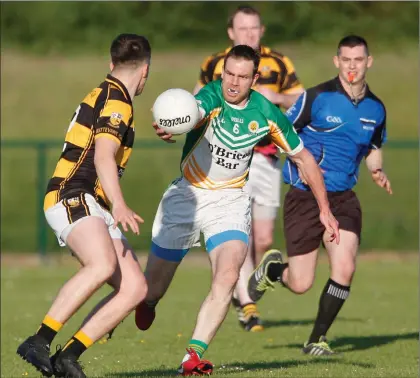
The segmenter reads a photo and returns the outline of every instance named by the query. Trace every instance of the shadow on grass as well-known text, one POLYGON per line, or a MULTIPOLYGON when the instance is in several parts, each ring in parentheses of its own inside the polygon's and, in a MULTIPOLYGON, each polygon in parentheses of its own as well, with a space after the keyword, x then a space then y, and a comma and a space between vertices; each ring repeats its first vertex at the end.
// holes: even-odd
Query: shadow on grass
MULTIPOLYGON (((380 335, 350 336, 339 337, 335 339, 331 340, 330 344, 332 349, 336 350, 338 352, 364 350, 385 345, 396 341, 411 340, 419 340, 419 333, 415 332, 410 333, 400 334, 380 335)), ((303 344, 292 343, 294 344, 280 345, 272 345, 263 347, 266 349, 289 348, 296 349, 301 349, 303 344)))
MULTIPOLYGON (((286 327, 293 326, 299 326, 312 325, 316 319, 312 318, 310 319, 293 319, 271 320, 264 320, 264 328, 286 327)), ((335 320, 337 322, 364 322, 364 320, 360 318, 346 318, 340 317, 335 320)))
MULTIPOLYGON (((216 375, 235 375, 233 374, 243 373, 254 370, 265 370, 269 371, 273 369, 284 369, 296 367, 304 365, 333 364, 341 364, 361 367, 362 368, 372 368, 376 366, 369 363, 364 363, 345 361, 339 358, 335 357, 322 358, 318 357, 308 357, 304 356, 302 359, 298 360, 273 361, 247 362, 234 361, 227 364, 222 365, 223 367, 216 366, 213 374, 216 375)), ((106 375, 106 377, 119 377, 123 378, 134 377, 163 377, 176 375, 176 369, 160 368, 162 369, 156 369, 133 372, 123 372, 106 375)))

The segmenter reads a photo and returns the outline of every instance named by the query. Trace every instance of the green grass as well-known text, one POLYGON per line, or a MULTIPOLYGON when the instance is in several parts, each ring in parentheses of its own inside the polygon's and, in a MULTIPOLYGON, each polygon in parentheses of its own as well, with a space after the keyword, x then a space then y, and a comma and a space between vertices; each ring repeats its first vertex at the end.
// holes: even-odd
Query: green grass
MULTIPOLYGON (((246 333, 239 328, 232 309, 205 356, 216 365, 215 376, 250 377, 416 377, 418 373, 418 261, 413 256, 406 259, 377 259, 362 259, 359 263, 350 297, 328 335, 335 350, 342 353, 332 358, 312 358, 301 354, 300 348, 310 333, 320 292, 328 276, 327 266, 324 261, 320 264, 316 281, 312 290, 304 296, 296 296, 279 287, 266 295, 259 306, 267 327, 263 333, 246 333)), ((89 377, 124 377, 173 376, 182 358, 194 325, 198 309, 208 290, 210 273, 206 263, 188 259, 181 266, 166 296, 159 305, 155 323, 149 331, 142 333, 136 329, 132 315, 117 329, 111 341, 104 344, 96 344, 81 357, 89 377)), ((1 302, 1 345, 2 377, 37 376, 32 368, 15 355, 16 348, 23 339, 36 330, 58 289, 75 270, 73 265, 44 266, 39 268, 3 266, 1 280, 2 291, 1 302)), ((98 299, 107 293, 109 289, 102 289, 63 329, 54 342, 62 344, 76 331, 82 319, 98 299)))
MULTIPOLYGON (((102 81, 108 70, 107 57, 82 56, 78 58, 54 57, 44 58, 8 51, 2 53, 1 109, 2 139, 58 140, 58 146, 48 152, 47 177, 43 178, 44 186, 54 169, 69 121, 79 102, 92 87, 102 81)), ((394 196, 389 197, 373 184, 364 167, 357 189, 364 212, 363 249, 383 249, 414 250, 418 248, 418 149, 393 149, 385 146, 385 168, 394 186, 394 196)), ((40 208, 36 194, 37 183, 39 179, 36 170, 36 153, 30 150, 2 148, 1 155, 2 206, 1 221, 2 235, 0 248, 10 251, 32 251, 36 249, 37 226, 37 212, 40 208)), ((373 51, 375 61, 368 77, 371 88, 386 103, 388 115, 388 132, 390 140, 418 140, 418 63, 417 46, 404 44, 391 51, 373 51)), ((158 147, 146 150, 136 147, 122 182, 127 202, 146 219, 140 238, 129 237, 136 249, 148 249, 153 218, 162 193, 172 180, 178 176, 182 142, 181 138, 175 146, 169 146, 163 143, 158 147)), ((202 49, 194 52, 157 54, 153 56, 150 78, 143 95, 135 100, 135 111, 137 147, 142 139, 156 139, 151 124, 150 108, 158 94, 170 87, 194 88, 201 62, 209 52, 202 49)), ((332 61, 333 49, 306 44, 285 46, 280 50, 292 58, 299 76, 306 88, 328 79, 336 74, 332 61)), ((284 246, 280 219, 275 238, 276 245, 284 246)), ((48 229, 49 251, 58 248, 52 232, 48 229)))

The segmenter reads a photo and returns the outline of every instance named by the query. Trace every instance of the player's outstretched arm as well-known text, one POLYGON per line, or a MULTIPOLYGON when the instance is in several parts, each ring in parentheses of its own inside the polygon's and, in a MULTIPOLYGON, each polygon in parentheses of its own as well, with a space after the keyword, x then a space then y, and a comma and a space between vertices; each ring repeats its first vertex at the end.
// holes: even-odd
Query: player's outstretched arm
POLYGON ((320 219, 327 231, 331 236, 330 241, 336 240, 336 243, 339 244, 340 238, 338 226, 338 222, 331 212, 328 200, 322 173, 313 156, 307 149, 303 148, 301 151, 293 155, 289 155, 289 157, 298 167, 304 179, 310 187, 317 201, 320 211, 320 219))
POLYGON ((385 189, 389 194, 393 194, 390 181, 387 177, 387 175, 382 171, 383 163, 382 149, 371 149, 366 157, 366 164, 369 171, 371 172, 371 176, 374 182, 379 186, 385 189))
POLYGON ((107 197, 110 201, 112 205, 112 214, 115 220, 114 227, 115 229, 120 222, 125 232, 128 232, 128 225, 134 233, 138 235, 140 233, 138 223, 143 223, 143 219, 126 205, 119 182, 118 171, 117 165, 115 160, 115 156, 119 147, 117 141, 104 137, 95 139, 95 149, 94 162, 97 174, 102 187, 107 197))

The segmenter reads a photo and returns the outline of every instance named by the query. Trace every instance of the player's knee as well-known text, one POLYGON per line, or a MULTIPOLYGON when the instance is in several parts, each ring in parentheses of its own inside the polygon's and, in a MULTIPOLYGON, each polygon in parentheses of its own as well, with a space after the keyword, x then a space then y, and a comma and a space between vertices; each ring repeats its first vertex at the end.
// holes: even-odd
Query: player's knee
POLYGON ((146 298, 148 291, 148 287, 146 281, 142 275, 136 278, 130 277, 130 282, 129 282, 121 288, 120 293, 122 293, 126 299, 130 306, 135 307, 146 298))
POLYGON ((216 273, 213 279, 212 288, 213 291, 217 291, 218 292, 222 291, 229 292, 233 292, 233 290, 236 285, 239 278, 239 276, 240 272, 233 269, 228 269, 230 270, 224 270, 216 273))
POLYGON ((96 278, 101 281, 106 282, 110 280, 117 268, 117 259, 114 253, 110 253, 105 256, 101 256, 103 257, 94 259, 91 265, 94 272, 96 278))
POLYGON ((310 290, 313 284, 313 277, 308 277, 302 276, 296 277, 296 276, 291 279, 291 275, 290 277, 289 275, 288 286, 295 294, 303 294, 310 290))
POLYGON ((353 261, 347 261, 349 262, 338 264, 340 265, 334 266, 332 268, 332 277, 339 282, 350 283, 352 280, 353 276, 355 272, 355 265, 353 261))
POLYGON ((263 253, 270 249, 273 243, 273 238, 271 234, 266 234, 264 235, 256 236, 254 240, 254 245, 257 252, 263 253))

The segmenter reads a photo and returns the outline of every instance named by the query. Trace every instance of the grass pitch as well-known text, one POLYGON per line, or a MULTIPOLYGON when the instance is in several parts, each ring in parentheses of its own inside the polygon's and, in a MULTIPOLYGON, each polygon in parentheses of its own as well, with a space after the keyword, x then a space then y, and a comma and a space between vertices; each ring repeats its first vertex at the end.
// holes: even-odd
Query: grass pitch
MULTIPOLYGON (((331 358, 315 358, 302 355, 301 348, 311 330, 317 307, 319 295, 328 277, 328 265, 321 259, 315 284, 310 292, 302 296, 293 295, 280 287, 266 295, 259 304, 265 323, 265 330, 260 333, 246 333, 239 328, 232 308, 205 356, 216 365, 214 375, 232 377, 412 377, 418 376, 418 261, 416 256, 408 255, 391 259, 378 255, 374 257, 361 256, 350 297, 328 335, 335 350, 342 353, 331 358)), ((132 314, 119 326, 110 341, 97 343, 81 357, 88 377, 131 377, 174 376, 189 340, 199 307, 209 288, 210 272, 206 259, 192 258, 198 254, 204 256, 204 252, 192 253, 181 266, 166 296, 158 306, 155 324, 146 332, 137 331, 132 314)), ((76 265, 59 263, 38 267, 12 266, 2 263, 1 292, 1 377, 37 377, 36 371, 14 353, 20 342, 36 330, 58 289, 76 270, 76 265)), ((63 329, 53 344, 64 344, 77 329, 82 319, 99 298, 109 292, 107 288, 101 290, 63 329)))

